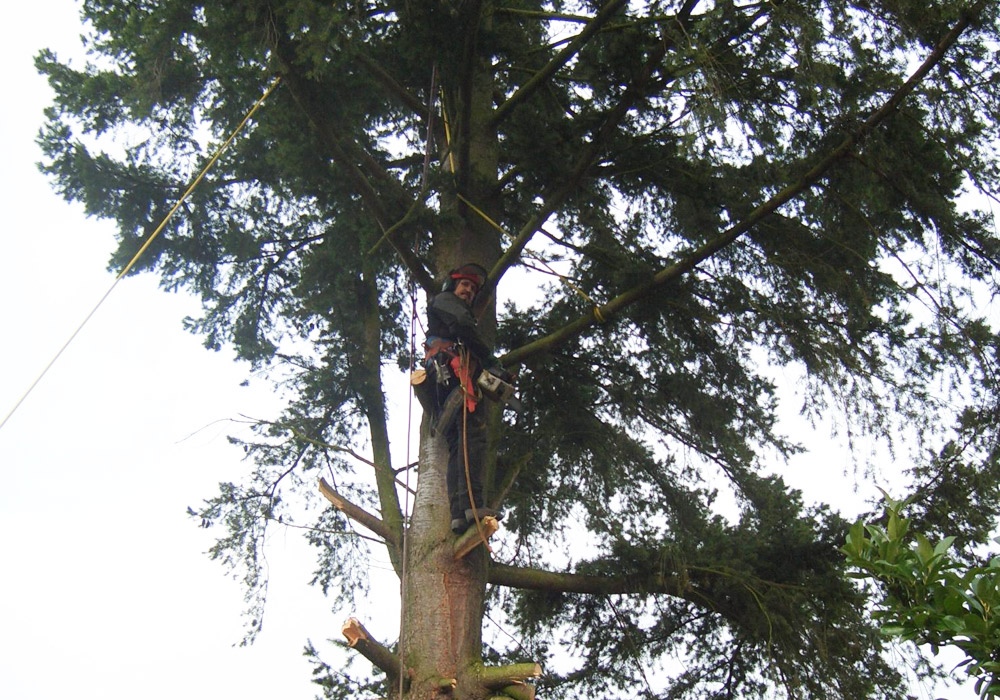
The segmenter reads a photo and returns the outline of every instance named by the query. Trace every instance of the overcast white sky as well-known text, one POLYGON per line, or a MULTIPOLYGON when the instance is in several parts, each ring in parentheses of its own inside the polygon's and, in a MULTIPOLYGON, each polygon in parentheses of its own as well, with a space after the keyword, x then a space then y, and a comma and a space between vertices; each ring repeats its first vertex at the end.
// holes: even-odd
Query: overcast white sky
MULTIPOLYGON (((306 585, 312 565, 296 531, 275 533, 270 545, 270 601, 262 635, 252 648, 233 648, 242 635, 242 588, 204 555, 213 533, 196 528, 184 511, 214 493, 217 482, 240 477, 242 452, 228 444, 225 436, 240 429, 226 419, 274 415, 277 399, 264 387, 239 387, 248 372, 227 353, 210 353, 180 327, 182 318, 199 310, 195 300, 160 292, 151 277, 123 281, 0 433, 0 698, 39 700, 69 694, 81 700, 220 698, 307 700, 315 695, 301 650, 307 637, 323 649, 325 639, 338 637, 344 615, 333 616, 319 592, 306 585)), ((51 94, 31 63, 35 53, 48 46, 63 56, 79 55, 78 1, 37 0, 5 6, 7 34, 0 46, 7 90, 1 111, 3 228, 0 262, 0 421, 8 412, 110 286, 114 277, 104 269, 114 241, 112 223, 89 220, 53 192, 34 164, 41 158, 34 140, 51 94)), ((804 459, 789 480, 817 499, 842 480, 843 461, 820 475, 813 457, 804 459)), ((394 620, 373 620, 369 611, 357 611, 375 635, 389 640, 394 634, 394 620)), ((377 560, 370 572, 395 586, 394 576, 377 560)), ((974 698, 972 689, 943 691, 948 698, 974 698)))
MULTIPOLYGON (((327 638, 338 637, 342 616, 335 619, 319 592, 306 585, 312 569, 296 532, 276 533, 270 548, 271 601, 260 640, 251 648, 233 648, 243 631, 241 587, 205 556, 212 534, 193 526, 184 509, 214 494, 218 481, 239 478, 242 453, 224 439, 238 427, 222 421, 242 415, 271 415, 276 399, 267 391, 239 387, 247 372, 226 353, 210 353, 180 327, 182 317, 197 312, 196 301, 160 292, 149 277, 124 280, 0 433, 0 698, 38 700, 65 695, 94 700, 208 698, 308 700, 316 695, 301 648, 309 637, 322 649, 327 638)), ((105 268, 114 241, 112 224, 85 219, 80 208, 62 202, 35 167, 40 155, 34 140, 51 94, 31 62, 38 49, 50 46, 66 57, 78 51, 78 3, 67 0, 39 0, 5 6, 8 34, 0 46, 6 89, 0 119, 3 148, 0 274, 0 415, 2 419, 114 281, 105 268)))

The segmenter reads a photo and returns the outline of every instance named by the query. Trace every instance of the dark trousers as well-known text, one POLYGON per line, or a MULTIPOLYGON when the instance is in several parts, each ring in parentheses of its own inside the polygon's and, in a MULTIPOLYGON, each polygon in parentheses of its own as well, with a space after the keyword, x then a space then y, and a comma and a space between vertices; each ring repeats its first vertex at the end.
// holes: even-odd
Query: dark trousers
POLYGON ((471 508, 469 496, 469 482, 470 482, 476 508, 484 507, 482 478, 486 448, 486 433, 485 406, 479 404, 475 411, 466 413, 463 409, 459 409, 444 432, 449 450, 447 477, 451 519, 464 519, 466 510, 471 508), (468 457, 468 483, 466 477, 466 453, 468 457))

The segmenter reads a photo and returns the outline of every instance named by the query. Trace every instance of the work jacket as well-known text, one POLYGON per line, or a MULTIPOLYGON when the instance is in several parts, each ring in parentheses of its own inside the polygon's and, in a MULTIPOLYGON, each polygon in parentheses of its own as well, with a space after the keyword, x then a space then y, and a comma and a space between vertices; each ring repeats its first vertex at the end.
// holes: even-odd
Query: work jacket
POLYGON ((446 291, 436 295, 428 306, 428 326, 427 331, 428 341, 437 338, 459 342, 467 348, 483 368, 497 367, 500 363, 493 355, 490 348, 481 338, 478 332, 476 319, 470 307, 459 297, 452 292, 446 291))
POLYGON ((474 380, 482 369, 500 366, 489 347, 479 336, 476 319, 470 307, 459 297, 452 292, 446 291, 436 295, 428 305, 428 320, 425 361, 433 361, 442 352, 448 359, 447 363, 457 381, 466 387, 466 402, 469 410, 474 412, 477 399, 474 380), (462 357, 455 344, 461 345, 471 357, 462 357))

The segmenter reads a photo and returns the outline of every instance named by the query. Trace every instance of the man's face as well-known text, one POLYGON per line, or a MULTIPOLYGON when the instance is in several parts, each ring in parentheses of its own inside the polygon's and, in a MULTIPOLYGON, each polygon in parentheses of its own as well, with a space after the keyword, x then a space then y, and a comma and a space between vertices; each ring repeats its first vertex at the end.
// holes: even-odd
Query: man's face
POLYGON ((459 279, 457 282, 454 293, 468 305, 471 306, 478 290, 477 284, 468 279, 459 279))

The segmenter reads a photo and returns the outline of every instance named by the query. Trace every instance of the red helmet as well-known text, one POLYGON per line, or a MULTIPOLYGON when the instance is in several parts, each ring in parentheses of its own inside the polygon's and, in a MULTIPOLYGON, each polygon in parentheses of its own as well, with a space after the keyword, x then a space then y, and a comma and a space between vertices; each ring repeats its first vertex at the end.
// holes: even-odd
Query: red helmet
POLYGON ((482 288, 488 273, 483 267, 475 263, 467 263, 449 272, 442 291, 454 291, 457 285, 458 280, 467 279, 471 281, 477 286, 477 290, 482 288))

